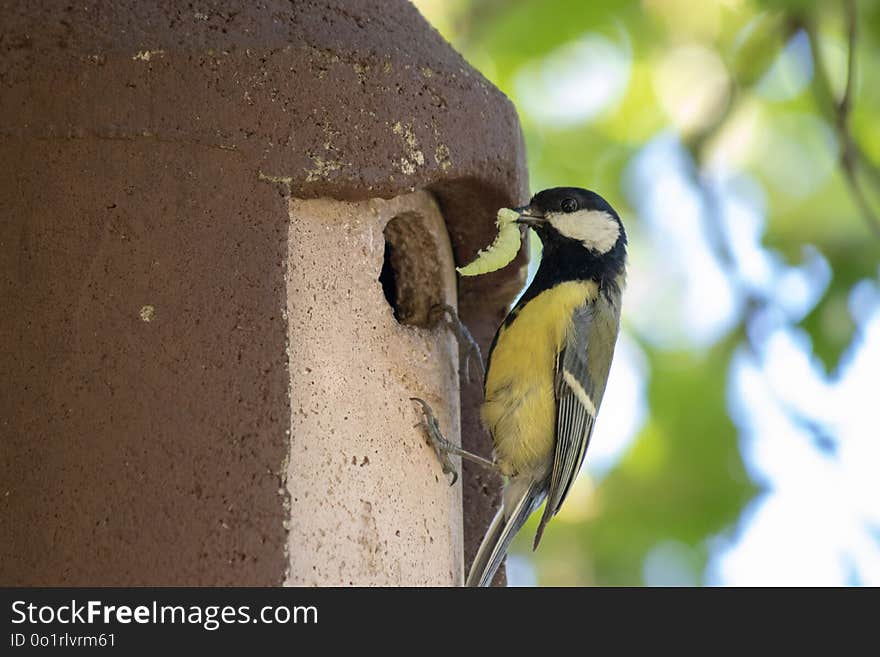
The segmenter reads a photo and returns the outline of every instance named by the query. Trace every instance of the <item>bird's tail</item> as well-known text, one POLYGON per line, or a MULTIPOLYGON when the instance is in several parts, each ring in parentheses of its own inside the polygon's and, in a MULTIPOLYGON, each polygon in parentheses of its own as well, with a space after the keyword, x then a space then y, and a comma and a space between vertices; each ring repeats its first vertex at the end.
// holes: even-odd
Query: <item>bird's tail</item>
POLYGON ((503 503, 493 519, 485 535, 472 564, 466 582, 466 586, 489 586, 507 551, 511 542, 532 512, 539 506, 546 494, 545 486, 533 479, 513 480, 504 491, 503 503))

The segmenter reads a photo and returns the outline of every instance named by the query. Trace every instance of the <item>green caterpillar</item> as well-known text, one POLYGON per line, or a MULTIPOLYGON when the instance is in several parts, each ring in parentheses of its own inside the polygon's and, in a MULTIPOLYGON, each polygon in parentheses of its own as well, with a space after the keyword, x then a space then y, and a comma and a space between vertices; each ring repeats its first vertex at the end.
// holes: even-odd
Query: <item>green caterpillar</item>
POLYGON ((496 271, 506 266, 516 257, 521 245, 521 235, 519 226, 515 223, 519 216, 516 211, 506 208, 502 208, 497 212, 496 226, 499 232, 491 245, 478 253, 476 258, 466 266, 457 268, 458 273, 463 276, 476 276, 496 271))

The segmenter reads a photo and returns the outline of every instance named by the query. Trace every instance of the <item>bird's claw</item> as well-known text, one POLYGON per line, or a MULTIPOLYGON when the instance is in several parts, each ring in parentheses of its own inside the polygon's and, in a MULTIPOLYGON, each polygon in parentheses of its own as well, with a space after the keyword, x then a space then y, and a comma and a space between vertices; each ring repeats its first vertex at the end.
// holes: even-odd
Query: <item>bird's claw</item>
POLYGON ((452 460, 450 453, 450 449, 452 445, 441 433, 438 422, 429 404, 420 398, 412 397, 410 399, 420 404, 424 419, 414 426, 423 428, 430 443, 441 464, 443 475, 452 474, 452 480, 449 486, 453 486, 459 480, 459 473, 452 460))
POLYGON ((470 373, 470 363, 473 359, 478 364, 481 378, 485 376, 485 369, 480 348, 473 336, 457 315, 455 308, 448 304, 436 304, 429 310, 429 321, 432 325, 445 324, 453 333, 459 345, 464 351, 464 366, 465 380, 473 382, 470 373))

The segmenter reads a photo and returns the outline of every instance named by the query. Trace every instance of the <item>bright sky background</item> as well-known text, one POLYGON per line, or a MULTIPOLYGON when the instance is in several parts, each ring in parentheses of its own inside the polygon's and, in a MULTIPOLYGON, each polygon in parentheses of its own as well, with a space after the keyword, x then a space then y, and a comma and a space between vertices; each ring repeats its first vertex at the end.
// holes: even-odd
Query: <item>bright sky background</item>
MULTIPOLYGON (((765 219, 758 205, 736 192, 736 186, 724 192, 725 222, 739 267, 748 283, 773 290, 780 304, 760 320, 771 328, 756 354, 742 347, 730 364, 729 410, 740 432, 741 452, 751 477, 768 489, 744 511, 734 541, 722 536, 713 541, 706 583, 720 585, 880 585, 880 429, 874 413, 880 398, 877 369, 880 364, 880 284, 868 279, 854 289, 849 308, 860 336, 845 356, 839 381, 829 382, 812 358, 808 336, 792 325, 811 309, 829 281, 828 266, 814 251, 800 268, 781 265, 760 243, 765 219), (817 445, 813 436, 790 418, 791 409, 826 427, 835 447, 817 445)), ((634 245, 624 312, 629 330, 664 347, 709 345, 730 329, 741 301, 711 250, 701 227, 698 196, 674 162, 683 155, 672 139, 662 137, 647 146, 633 168, 634 186, 643 193, 638 215, 648 223, 647 243, 634 245), (649 255, 668 253, 670 244, 685 246, 690 258, 671 261, 649 255), (671 294, 653 302, 649 290, 668 289, 671 294)), ((637 343, 625 332, 621 338, 587 463, 569 505, 589 504, 588 489, 618 461, 637 434, 646 416, 645 377, 650 376, 637 343)), ((658 545, 643 565, 646 583, 661 585, 698 584, 684 564, 687 546, 666 542, 658 545)), ((526 558, 512 558, 508 574, 512 585, 530 585, 536 581, 526 558)))
MULTIPOLYGON (((709 541, 710 559, 705 573, 692 572, 691 547, 670 541, 657 544, 642 564, 645 583, 657 585, 880 585, 880 423, 875 416, 880 394, 880 265, 853 289, 846 309, 856 325, 856 337, 832 379, 813 357, 809 336, 796 326, 816 305, 831 282, 831 267, 818 250, 806 245, 795 267, 762 244, 768 220, 767 192, 795 201, 815 193, 836 170, 838 148, 832 128, 811 112, 765 110, 804 96, 815 72, 807 37, 802 31, 792 37, 713 140, 700 172, 719 212, 709 215, 704 196, 694 183, 694 164, 680 139, 715 121, 725 104, 729 87, 727 64, 709 44, 720 28, 720 3, 646 2, 657 16, 667 14, 704 37, 663 48, 651 71, 653 90, 669 124, 647 141, 630 163, 621 182, 634 215, 623 219, 631 224, 629 282, 624 301, 624 327, 585 466, 557 520, 575 522, 591 514, 591 491, 624 455, 649 416, 646 384, 652 376, 640 344, 655 349, 705 350, 725 337, 740 321, 750 294, 768 301, 749 316, 746 341, 731 360, 727 374, 728 411, 739 432, 740 450, 749 475, 763 490, 742 513, 736 525, 709 541), (722 262, 705 230, 710 221, 716 221, 729 249, 729 261, 722 262), (747 173, 759 171, 763 183, 747 173)), ((603 34, 588 32, 518 69, 509 91, 527 128, 574 130, 615 112, 636 74, 632 44, 622 24, 603 34)), ((821 44, 832 87, 840 94, 845 79, 847 45, 832 33, 821 44)), ((529 559, 514 555, 507 563, 510 584, 528 585, 537 582, 529 559)), ((418 0, 423 10, 442 21, 445 0, 418 0)), ((532 186, 556 183, 544 179, 533 161, 532 186)), ((493 79, 493 60, 484 56, 483 73, 493 79)))
MULTIPOLYGON (((733 533, 711 540, 709 565, 703 579, 711 585, 880 585, 880 426, 874 414, 880 399, 880 269, 854 289, 848 310, 856 323, 858 336, 844 359, 839 377, 831 382, 812 358, 809 337, 794 326, 815 306, 830 281, 830 267, 815 249, 805 248, 802 265, 791 267, 761 245, 766 219, 762 186, 740 170, 744 147, 762 127, 754 117, 747 117, 716 146, 708 171, 738 275, 731 277, 712 249, 705 233, 705 208, 699 191, 689 179, 690 158, 674 133, 662 134, 646 144, 630 167, 625 183, 642 228, 631 240, 629 284, 624 303, 626 330, 621 338, 586 465, 568 503, 570 514, 587 513, 590 490, 626 451, 646 418, 645 377, 650 376, 637 340, 648 341, 658 348, 703 348, 715 343, 737 323, 747 290, 759 290, 772 301, 753 318, 754 349, 742 347, 730 364, 727 406, 740 434, 740 449, 750 476, 766 490, 744 511, 733 533), (793 413, 823 428, 831 441, 819 444, 793 413)), ((519 107, 536 120, 586 122, 619 100, 630 63, 627 46, 589 34, 538 64, 523 68, 517 86, 519 107), (551 89, 559 102, 546 103, 551 89)), ((835 143, 827 128, 808 117, 795 117, 789 128, 798 139, 776 139, 773 158, 808 159, 812 162, 795 181, 785 177, 775 182, 792 195, 805 194, 832 172, 835 143), (799 150, 805 134, 826 158, 799 150)), ((671 123, 681 127, 701 118, 714 104, 711 87, 698 89, 689 104, 679 102, 688 82, 682 63, 700 69, 689 73, 701 79, 725 75, 713 52, 673 53, 657 84, 677 91, 669 105, 671 123)), ((780 101, 802 92, 813 71, 804 37, 796 35, 757 87, 760 95, 780 101)), ((701 583, 687 567, 689 546, 664 541, 645 560, 643 574, 648 585, 685 585, 701 583)), ((511 585, 534 585, 536 578, 527 559, 513 556, 508 569, 511 585)), ((793 169, 768 163, 774 174, 793 169)))

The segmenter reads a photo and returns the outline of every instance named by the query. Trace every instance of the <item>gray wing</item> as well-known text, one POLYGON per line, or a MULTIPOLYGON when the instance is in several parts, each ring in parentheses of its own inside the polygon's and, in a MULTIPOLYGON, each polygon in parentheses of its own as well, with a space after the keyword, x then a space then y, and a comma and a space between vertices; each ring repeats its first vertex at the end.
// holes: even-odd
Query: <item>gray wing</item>
POLYGON ((572 326, 564 346, 557 358, 555 373, 555 382, 557 403, 556 444, 546 506, 535 539, 536 548, 546 524, 560 509, 583 462, 604 391, 619 327, 619 309, 600 295, 598 299, 582 306, 574 312, 572 326))

